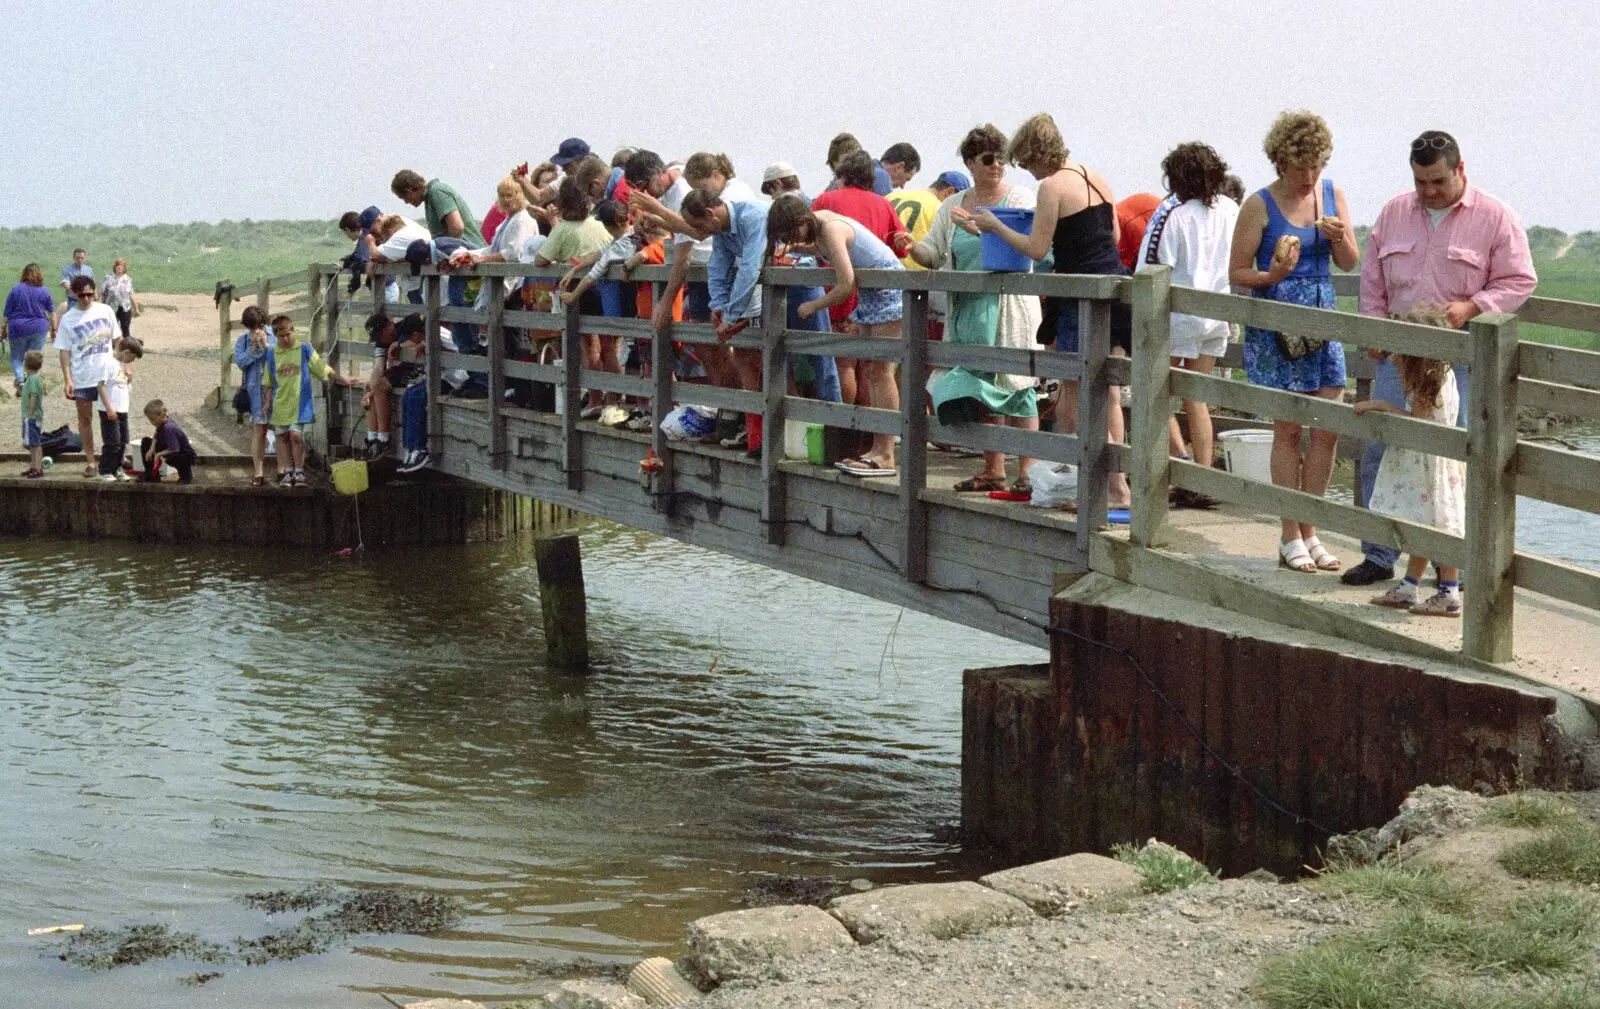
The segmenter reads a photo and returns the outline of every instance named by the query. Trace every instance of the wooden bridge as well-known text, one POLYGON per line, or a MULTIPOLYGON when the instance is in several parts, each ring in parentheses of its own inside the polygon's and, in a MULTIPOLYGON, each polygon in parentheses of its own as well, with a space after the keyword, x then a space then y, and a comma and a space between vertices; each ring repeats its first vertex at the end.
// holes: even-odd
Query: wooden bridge
MULTIPOLYGON (((1165 267, 1123 277, 860 270, 860 285, 906 292, 900 340, 799 332, 784 327, 789 287, 830 283, 832 271, 774 268, 762 275, 764 320, 732 341, 763 353, 764 388, 737 391, 675 380, 670 341, 651 342, 651 378, 582 369, 584 334, 650 338, 648 320, 447 306, 441 276, 424 269, 429 439, 434 469, 896 603, 1052 650, 1051 669, 968 674, 964 814, 988 840, 1031 855, 1161 830, 1217 864, 1297 865, 1329 830, 1364 825, 1417 782, 1568 784, 1600 775, 1600 760, 1572 755, 1594 749, 1600 697, 1600 572, 1516 549, 1517 495, 1600 513, 1600 458, 1518 438, 1518 404, 1589 418, 1600 416, 1600 354, 1519 340, 1525 323, 1600 333, 1600 307, 1534 298, 1517 315, 1480 316, 1465 333, 1170 286, 1165 267), (1467 519, 1464 537, 1168 457, 1167 429, 1175 395, 1249 417, 1283 419, 1467 462, 1467 519), (1343 341, 1355 372, 1367 347, 1466 363, 1472 371, 1470 426, 1462 430, 1168 367, 1169 319, 1176 312, 1343 341), (1468 571, 1463 621, 1424 620, 1366 605, 1372 591, 1275 568, 1279 515, 1315 523, 1351 563, 1359 550, 1339 534, 1393 544, 1468 571), (978 424, 943 426, 928 415, 927 369, 953 366, 1081 382, 1076 436, 978 424), (1079 298, 1082 354, 957 345, 925 339, 929 291, 1079 298), (1073 515, 944 489, 973 467, 929 442, 1076 465, 1081 509, 1073 515), (900 411, 828 403, 787 395, 787 355, 803 353, 888 361, 899 365, 900 411), (899 475, 864 479, 780 457, 785 420, 899 436, 899 475), (679 403, 761 414, 768 439, 760 456, 666 439, 659 422, 679 403), (585 388, 650 399, 654 433, 632 434, 578 419, 585 388), (507 359, 505 328, 532 329, 560 348, 559 364, 507 359), (551 384, 561 395, 557 412, 517 409, 501 395, 513 378, 551 384), (1108 385, 1132 387, 1128 443, 1107 443, 1108 385), (1120 469, 1133 490, 1131 527, 1107 526, 1106 483, 1120 469), (1111 304, 1132 303, 1133 359, 1108 356, 1111 304), (444 352, 441 325, 478 324, 487 356, 444 352), (440 375, 449 368, 485 375, 487 399, 445 397, 440 375), (1300 810, 1268 829, 1261 781, 1276 781, 1300 810), (1186 488, 1225 502, 1217 511, 1168 511, 1169 489, 1186 488), (1108 787, 1134 805, 1080 820, 1108 787), (653 449, 660 471, 640 467, 653 449)), ((341 367, 370 362, 369 344, 342 338, 374 305, 345 295, 335 266, 313 266, 307 276, 313 337, 341 367)), ((360 420, 352 392, 327 402, 326 447, 337 456, 360 420)), ((476 268, 478 276, 556 278, 565 271, 496 263, 476 268)), ((671 341, 715 343, 710 325, 674 324, 671 341)), ((645 267, 629 278, 663 287, 668 270, 645 267)), ((228 297, 222 299, 223 350, 234 328, 228 297)))

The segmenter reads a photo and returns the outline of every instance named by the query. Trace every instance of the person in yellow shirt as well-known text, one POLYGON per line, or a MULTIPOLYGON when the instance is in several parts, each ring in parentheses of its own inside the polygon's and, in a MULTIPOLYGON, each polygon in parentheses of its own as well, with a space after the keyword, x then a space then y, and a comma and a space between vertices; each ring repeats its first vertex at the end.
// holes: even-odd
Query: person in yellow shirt
MULTIPOLYGON (((957 171, 946 171, 939 176, 929 188, 917 190, 898 189, 890 193, 887 199, 914 240, 921 241, 926 238, 940 206, 945 199, 970 187, 971 183, 965 174, 957 171)), ((941 340, 945 324, 947 298, 944 292, 931 292, 929 299, 928 327, 930 340, 941 340)), ((902 265, 911 270, 925 269, 908 256, 901 258, 902 265)))

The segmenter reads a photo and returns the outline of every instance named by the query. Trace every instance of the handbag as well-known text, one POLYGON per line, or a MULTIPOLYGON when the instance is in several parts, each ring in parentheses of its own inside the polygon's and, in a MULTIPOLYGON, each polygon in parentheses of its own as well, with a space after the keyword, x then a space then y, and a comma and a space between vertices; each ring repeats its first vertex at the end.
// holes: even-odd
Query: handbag
MULTIPOLYGON (((1278 331, 1276 335, 1276 343, 1281 354, 1287 361, 1298 361, 1310 355, 1320 353, 1327 341, 1323 339, 1289 334, 1278 331)), ((1317 213, 1313 225, 1313 248, 1317 257, 1318 272, 1320 276, 1324 247, 1324 240, 1320 232, 1316 230, 1315 221, 1320 220, 1321 215, 1314 195, 1314 209, 1317 213)), ((1322 308, 1322 293, 1319 285, 1318 292, 1318 303, 1315 307, 1322 308)))
POLYGON ((247 414, 251 412, 252 403, 250 395, 247 389, 242 386, 237 388, 232 399, 232 406, 235 412, 241 414, 247 414))

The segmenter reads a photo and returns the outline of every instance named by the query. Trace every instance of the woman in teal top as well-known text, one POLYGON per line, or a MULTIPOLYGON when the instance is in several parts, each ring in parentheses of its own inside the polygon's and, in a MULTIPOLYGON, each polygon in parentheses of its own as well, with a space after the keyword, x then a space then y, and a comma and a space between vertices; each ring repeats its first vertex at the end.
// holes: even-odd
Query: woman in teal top
MULTIPOLYGON (((1360 258, 1343 193, 1321 175, 1333 151, 1331 133, 1322 118, 1306 111, 1290 111, 1276 118, 1263 146, 1278 172, 1276 181, 1246 199, 1237 222, 1230 257, 1230 282, 1253 290, 1255 297, 1332 310, 1338 308, 1331 280, 1331 267, 1354 270, 1360 258)), ((1338 340, 1309 344, 1302 338, 1251 327, 1246 332, 1243 364, 1252 383, 1332 400, 1343 398, 1346 381, 1344 351, 1338 340)), ((1313 429, 1309 450, 1302 453, 1302 427, 1297 421, 1275 421, 1271 465, 1273 483, 1319 497, 1325 493, 1334 465, 1338 435, 1313 429)), ((1284 517, 1278 564, 1303 573, 1340 570, 1341 562, 1320 543, 1313 525, 1284 517)))

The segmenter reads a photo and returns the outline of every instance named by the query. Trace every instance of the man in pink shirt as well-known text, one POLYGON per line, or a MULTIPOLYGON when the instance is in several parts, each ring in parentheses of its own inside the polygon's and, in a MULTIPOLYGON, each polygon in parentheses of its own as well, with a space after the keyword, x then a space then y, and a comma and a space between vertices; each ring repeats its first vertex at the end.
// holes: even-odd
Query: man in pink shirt
MULTIPOLYGON (((1538 284, 1525 230, 1518 216, 1500 201, 1469 184, 1458 144, 1447 132, 1429 130, 1412 142, 1410 160, 1415 190, 1395 197, 1386 204, 1369 234, 1363 259, 1360 301, 1361 314, 1385 317, 1402 314, 1419 304, 1443 307, 1452 325, 1460 328, 1484 312, 1516 312, 1538 284)), ((1392 578, 1399 552, 1392 547, 1363 541, 1364 561, 1341 576, 1345 584, 1366 585, 1392 578)), ((1372 396, 1404 409, 1405 395, 1396 369, 1384 354, 1377 367, 1372 396)), ((1367 442, 1359 469, 1357 502, 1365 508, 1384 452, 1382 442, 1367 442)), ((1461 402, 1456 425, 1466 427, 1469 379, 1465 365, 1454 367, 1461 402)))

